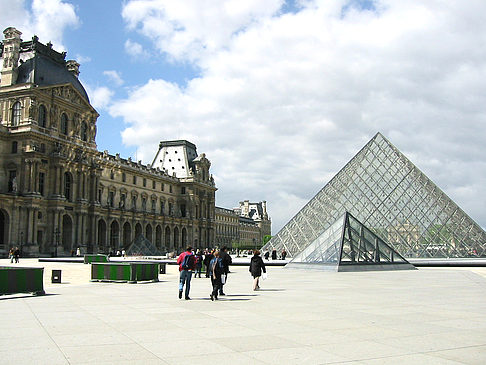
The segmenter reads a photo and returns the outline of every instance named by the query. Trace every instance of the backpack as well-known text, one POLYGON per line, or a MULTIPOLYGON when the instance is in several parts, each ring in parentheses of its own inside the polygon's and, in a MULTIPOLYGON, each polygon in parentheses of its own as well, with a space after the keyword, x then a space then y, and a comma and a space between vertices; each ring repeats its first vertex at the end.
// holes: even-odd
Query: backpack
POLYGON ((215 258, 212 259, 210 263, 210 273, 213 275, 219 276, 223 274, 224 273, 222 261, 221 259, 215 257, 215 258))
POLYGON ((186 254, 182 262, 181 266, 183 270, 191 270, 194 268, 195 258, 193 254, 186 254))

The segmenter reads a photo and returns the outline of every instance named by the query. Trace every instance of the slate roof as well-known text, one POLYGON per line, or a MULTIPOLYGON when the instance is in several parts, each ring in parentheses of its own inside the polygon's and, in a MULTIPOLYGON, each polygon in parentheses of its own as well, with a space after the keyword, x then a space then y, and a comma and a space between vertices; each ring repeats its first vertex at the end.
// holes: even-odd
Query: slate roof
POLYGON ((20 59, 16 84, 29 83, 33 83, 39 86, 45 86, 70 83, 76 88, 85 99, 89 102, 88 94, 76 76, 67 69, 65 60, 66 54, 65 52, 60 53, 52 49, 50 44, 46 45, 38 41, 38 38, 34 36, 31 41, 22 42, 20 48, 20 59))

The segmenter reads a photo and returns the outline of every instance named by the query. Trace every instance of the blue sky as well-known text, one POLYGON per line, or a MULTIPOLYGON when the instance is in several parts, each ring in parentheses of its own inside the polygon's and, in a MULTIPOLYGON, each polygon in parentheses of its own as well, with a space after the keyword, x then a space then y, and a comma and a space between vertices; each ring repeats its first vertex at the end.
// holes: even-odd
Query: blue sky
POLYGON ((240 200, 267 201, 275 234, 379 130, 484 228, 486 225, 486 163, 485 159, 486 125, 486 21, 486 2, 479 0, 438 2, 433 0, 303 0, 288 2, 281 0, 127 0, 123 1, 67 0, 13 0, 0 2, 0 27, 14 26, 23 32, 24 40, 36 33, 42 42, 52 41, 55 49, 68 51, 68 59, 76 59, 81 63, 80 78, 99 114, 97 148, 150 163, 161 140, 188 139, 212 161, 212 171, 218 188, 217 205, 230 208, 237 206, 240 200))
MULTIPOLYGON (((81 79, 93 88, 108 86, 113 93, 114 98, 125 98, 129 89, 145 83, 150 79, 163 79, 183 86, 187 81, 197 75, 197 69, 190 64, 168 62, 163 55, 152 54, 150 58, 142 58, 132 57, 126 54, 124 44, 128 38, 140 44, 145 48, 150 47, 149 43, 144 37, 125 29, 125 24, 121 16, 122 4, 116 1, 71 1, 80 20, 79 25, 71 29, 66 29, 64 40, 69 52, 69 57, 80 58, 83 62, 81 68, 81 79), (123 84, 118 85, 103 72, 116 71, 123 80, 123 84)), ((119 117, 111 117, 109 113, 99 113, 97 143, 99 149, 120 153, 123 157, 136 156, 136 146, 128 146, 124 144, 119 136, 125 127, 123 119, 119 117)))

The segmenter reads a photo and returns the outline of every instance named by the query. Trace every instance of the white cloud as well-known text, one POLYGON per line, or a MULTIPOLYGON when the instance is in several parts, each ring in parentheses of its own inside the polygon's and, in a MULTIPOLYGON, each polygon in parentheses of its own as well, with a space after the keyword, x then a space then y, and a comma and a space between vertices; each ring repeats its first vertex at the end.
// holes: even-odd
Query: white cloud
POLYGON ((103 72, 103 74, 109 78, 116 86, 121 86, 124 82, 124 80, 122 78, 120 73, 114 70, 108 70, 103 72))
POLYGON ((90 62, 91 62, 91 58, 89 56, 85 56, 78 54, 74 58, 78 63, 83 64, 90 62))
POLYGON ((185 0, 181 1, 163 0, 130 0, 123 6, 122 15, 130 29, 136 29, 142 34, 154 41, 158 50, 164 52, 178 60, 188 59, 194 61, 227 45, 236 31, 242 31, 251 24, 277 12, 283 4, 284 0, 247 0, 243 1, 237 0, 185 0))
POLYGON ((133 90, 126 99, 115 101, 110 108, 110 114, 122 117, 129 124, 123 135, 125 144, 137 145, 146 162, 151 162, 159 140, 185 138, 197 144, 199 152, 206 152, 211 161, 218 188, 218 205, 232 207, 241 199, 266 200, 277 231, 309 199, 379 130, 383 133, 482 226, 486 228, 486 193, 486 163, 484 157, 484 144, 486 140, 486 23, 484 19, 486 3, 480 0, 443 2, 416 0, 407 1, 389 0, 375 1, 376 11, 350 9, 343 15, 342 7, 346 1, 305 1, 302 8, 293 14, 278 14, 279 2, 249 2, 244 9, 233 10, 220 1, 186 1, 168 2, 154 1, 129 1, 124 8, 123 16, 132 29, 136 29, 153 41, 154 48, 184 62, 195 62, 201 69, 200 76, 191 80, 183 87, 161 80, 153 80, 133 90))
POLYGON ((110 89, 104 86, 92 87, 84 83, 85 86, 90 99, 90 101, 94 108, 98 109, 106 109, 110 106, 114 92, 110 89))
POLYGON ((124 46, 125 46, 125 52, 131 56, 131 57, 140 59, 141 58, 147 58, 149 57, 149 53, 145 50, 144 50, 142 45, 136 42, 129 39, 127 39, 124 46))
POLYGON ((27 7, 29 3, 23 0, 12 0, 0 2, 0 25, 1 31, 7 27, 12 26, 29 36, 34 34, 38 36, 44 44, 51 41, 58 52, 66 49, 63 43, 63 32, 68 27, 77 27, 79 24, 79 19, 72 4, 66 3, 60 0, 32 0, 31 7, 27 7))

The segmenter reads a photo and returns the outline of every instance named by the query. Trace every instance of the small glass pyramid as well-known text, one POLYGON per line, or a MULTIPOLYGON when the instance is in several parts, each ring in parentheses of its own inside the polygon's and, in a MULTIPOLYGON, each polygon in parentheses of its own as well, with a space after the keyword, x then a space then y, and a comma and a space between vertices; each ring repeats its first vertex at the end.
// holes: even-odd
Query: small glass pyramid
POLYGON ((322 232, 317 238, 287 264, 288 268, 308 268, 332 271, 358 271, 381 270, 392 270, 415 269, 411 264, 379 237, 366 227, 347 211, 327 229, 322 232))
POLYGON ((126 254, 129 256, 161 256, 162 254, 151 242, 142 235, 138 235, 132 242, 126 250, 126 254))

